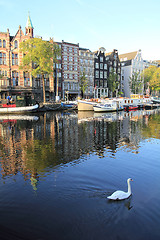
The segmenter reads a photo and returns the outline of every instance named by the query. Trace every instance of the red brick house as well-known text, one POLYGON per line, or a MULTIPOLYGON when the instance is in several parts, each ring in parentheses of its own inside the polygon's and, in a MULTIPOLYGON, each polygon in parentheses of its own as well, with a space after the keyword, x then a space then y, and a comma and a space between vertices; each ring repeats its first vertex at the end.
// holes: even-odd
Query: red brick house
MULTIPOLYGON (((11 36, 8 28, 6 32, 0 32, 0 89, 0 99, 5 99, 8 95, 12 95, 12 97, 16 99, 19 96, 29 96, 34 97, 38 100, 42 100, 42 89, 41 76, 37 76, 35 80, 29 73, 19 69, 22 60, 23 54, 19 50, 19 46, 21 42, 27 39, 34 37, 34 29, 29 15, 28 17, 27 24, 25 30, 25 35, 20 26, 15 36, 11 36)), ((52 76, 50 79, 48 78, 45 79, 46 87, 46 100, 53 98, 54 86, 54 81, 52 76)))

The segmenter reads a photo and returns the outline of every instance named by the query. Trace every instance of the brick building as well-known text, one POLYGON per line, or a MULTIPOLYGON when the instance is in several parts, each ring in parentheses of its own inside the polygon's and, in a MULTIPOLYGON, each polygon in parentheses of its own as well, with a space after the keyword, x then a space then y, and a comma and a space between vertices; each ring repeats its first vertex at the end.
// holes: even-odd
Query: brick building
POLYGON ((73 100, 76 99, 79 93, 79 88, 78 84, 79 78, 79 44, 67 43, 62 40, 62 48, 61 46, 62 54, 62 80, 63 78, 62 87, 62 98, 65 98, 65 96, 68 96, 69 100, 73 100))
POLYGON ((87 88, 84 94, 86 98, 91 98, 93 97, 94 83, 94 53, 89 50, 90 49, 83 48, 79 48, 79 58, 80 74, 80 78, 84 71, 85 72, 85 76, 87 80, 87 88))
MULTIPOLYGON (((0 32, 0 77, 0 99, 5 99, 8 95, 12 95, 12 99, 17 99, 18 96, 22 96, 26 98, 31 97, 35 97, 35 99, 40 100, 42 99, 42 85, 41 76, 37 76, 35 80, 29 72, 25 72, 19 69, 22 60, 23 54, 19 51, 19 47, 20 43, 26 40, 34 37, 34 30, 30 16, 28 16, 27 24, 25 30, 25 35, 23 32, 20 25, 15 37, 10 35, 9 29, 7 29, 7 32, 0 32)), ((46 87, 46 100, 48 100, 54 96, 54 82, 53 77, 46 77, 45 81, 46 87)))

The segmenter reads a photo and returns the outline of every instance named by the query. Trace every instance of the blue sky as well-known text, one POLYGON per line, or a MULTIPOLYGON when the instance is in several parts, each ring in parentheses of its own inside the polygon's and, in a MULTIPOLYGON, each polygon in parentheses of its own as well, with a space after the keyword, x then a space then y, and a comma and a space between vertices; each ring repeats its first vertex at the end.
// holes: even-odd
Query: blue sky
POLYGON ((74 0, 22 0, 0 0, 0 8, 1 12, 0 17, 0 32, 5 32, 9 27, 10 34, 15 35, 20 24, 24 33, 29 11, 34 28, 34 35, 41 36, 47 40, 51 37, 53 37, 55 41, 65 41, 75 43, 79 43, 80 47, 88 48, 92 51, 96 51, 100 47, 105 47, 106 51, 110 52, 115 48, 121 54, 141 49, 143 59, 154 60, 160 60, 160 0, 136 0, 132 1, 126 0, 74 0))

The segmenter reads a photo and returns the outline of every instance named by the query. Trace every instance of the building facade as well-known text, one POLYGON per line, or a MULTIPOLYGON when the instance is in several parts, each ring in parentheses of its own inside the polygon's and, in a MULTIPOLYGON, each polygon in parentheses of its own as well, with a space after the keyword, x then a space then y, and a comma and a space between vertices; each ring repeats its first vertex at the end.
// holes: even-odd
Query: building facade
MULTIPOLYGON (((1 76, 0 85, 0 99, 5 99, 8 95, 12 95, 12 97, 15 101, 18 97, 22 97, 29 98, 27 97, 34 98, 40 101, 42 100, 42 80, 40 75, 35 78, 33 78, 29 72, 25 72, 18 67, 21 65, 23 54, 20 50, 20 43, 26 40, 34 37, 34 30, 30 16, 28 16, 27 24, 25 30, 25 35, 20 26, 15 36, 11 36, 8 28, 6 32, 0 32, 0 72, 1 76)), ((53 75, 49 77, 47 75, 45 76, 46 96, 46 100, 50 100, 54 95, 54 80, 53 75)))
POLYGON ((105 48, 100 48, 96 53, 95 51, 94 70, 94 94, 95 98, 108 97, 111 90, 110 91, 108 83, 110 75, 110 74, 114 73, 115 75, 115 81, 117 82, 116 95, 117 95, 120 90, 121 92, 121 66, 120 61, 118 56, 118 52, 115 48, 113 51, 114 52, 106 53, 106 52, 105 48))
POLYGON ((61 46, 62 54, 62 97, 63 99, 66 98, 69 100, 74 100, 78 97, 79 91, 79 84, 78 86, 79 80, 79 44, 75 44, 66 42, 62 40, 62 48, 61 46))
POLYGON ((94 94, 94 53, 89 50, 90 49, 83 48, 79 48, 79 61, 80 77, 81 77, 84 71, 85 75, 85 76, 87 80, 87 88, 84 94, 86 98, 93 98, 94 94))
MULTIPOLYGON (((132 94, 130 87, 130 82, 132 77, 134 73, 137 73, 139 78, 140 78, 142 71, 143 73, 144 67, 144 62, 142 58, 141 50, 138 50, 138 51, 127 53, 119 55, 120 60, 121 64, 121 73, 122 91, 124 92, 124 96, 126 97, 130 97, 131 92, 132 94)), ((143 94, 143 86, 142 89, 140 93, 143 94)))

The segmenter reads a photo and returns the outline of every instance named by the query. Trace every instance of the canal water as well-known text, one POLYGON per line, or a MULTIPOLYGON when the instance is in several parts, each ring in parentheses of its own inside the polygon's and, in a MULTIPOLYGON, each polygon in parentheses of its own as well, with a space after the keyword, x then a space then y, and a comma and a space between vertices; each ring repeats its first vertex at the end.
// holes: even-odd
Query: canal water
POLYGON ((142 111, 96 114, 92 112, 87 113, 79 112, 49 112, 38 115, 30 115, 0 116, 0 239, 11 240, 98 240, 141 240, 160 239, 160 112, 156 110, 146 111, 142 111), (121 201, 111 201, 106 198, 117 190, 127 191, 127 180, 130 176, 134 180, 131 184, 132 196, 128 199, 121 201))

